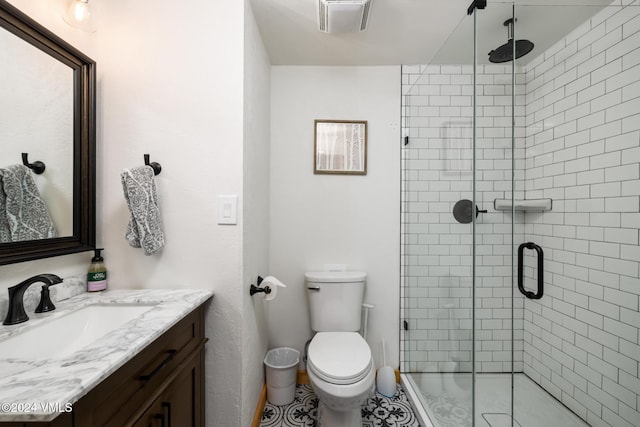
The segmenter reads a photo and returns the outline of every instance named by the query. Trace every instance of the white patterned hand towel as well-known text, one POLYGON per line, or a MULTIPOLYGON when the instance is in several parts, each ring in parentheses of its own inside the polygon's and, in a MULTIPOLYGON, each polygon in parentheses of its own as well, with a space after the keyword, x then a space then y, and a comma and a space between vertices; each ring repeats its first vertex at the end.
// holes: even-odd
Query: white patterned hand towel
POLYGON ((121 178, 125 197, 130 211, 130 219, 124 236, 132 247, 140 248, 144 250, 145 255, 152 255, 163 247, 165 243, 158 202, 153 169, 149 166, 143 166, 130 169, 124 169, 121 174, 121 178))
POLYGON ((23 165, 18 164, 0 169, 0 242, 11 242, 44 239, 57 237, 56 229, 46 205, 41 197, 32 175, 31 170, 23 165))

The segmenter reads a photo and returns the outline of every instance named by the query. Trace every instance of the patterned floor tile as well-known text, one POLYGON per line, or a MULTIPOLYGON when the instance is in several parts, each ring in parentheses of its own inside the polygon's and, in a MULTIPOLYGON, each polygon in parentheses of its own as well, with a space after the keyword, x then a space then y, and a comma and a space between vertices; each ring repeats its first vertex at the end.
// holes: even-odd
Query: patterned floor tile
POLYGON ((314 427, 316 424, 318 401, 310 385, 304 385, 298 384, 296 388, 294 400, 291 404, 282 406, 273 405, 267 402, 263 411, 261 423, 261 427, 276 427, 305 426, 314 427))
MULTIPOLYGON (((299 384, 296 388, 294 400, 290 405, 277 406, 266 403, 262 416, 261 427, 292 427, 297 426, 316 427, 318 401, 310 385, 299 384)), ((413 412, 402 387, 398 385, 396 395, 392 399, 376 393, 369 398, 367 404, 362 408, 363 426, 390 427, 419 427, 419 424, 413 412)))

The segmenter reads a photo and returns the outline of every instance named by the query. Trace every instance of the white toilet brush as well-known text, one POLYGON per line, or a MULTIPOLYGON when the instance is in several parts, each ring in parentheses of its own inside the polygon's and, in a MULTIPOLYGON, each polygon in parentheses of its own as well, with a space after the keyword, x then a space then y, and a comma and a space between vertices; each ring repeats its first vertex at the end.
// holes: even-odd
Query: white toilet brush
POLYGON ((383 338, 382 340, 383 366, 380 368, 378 370, 376 381, 377 392, 387 397, 391 397, 395 396, 396 392, 396 382, 395 373, 392 367, 386 365, 386 350, 385 341, 383 338))

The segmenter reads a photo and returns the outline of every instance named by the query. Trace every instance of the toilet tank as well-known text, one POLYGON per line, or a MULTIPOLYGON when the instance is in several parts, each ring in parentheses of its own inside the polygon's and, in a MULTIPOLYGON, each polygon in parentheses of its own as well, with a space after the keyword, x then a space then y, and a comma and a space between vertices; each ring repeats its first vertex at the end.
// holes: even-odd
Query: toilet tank
POLYGON ((341 272, 311 272, 305 273, 305 282, 309 299, 310 313, 310 321, 312 330, 318 332, 352 332, 359 331, 361 326, 361 314, 366 278, 366 272, 343 271, 341 272))

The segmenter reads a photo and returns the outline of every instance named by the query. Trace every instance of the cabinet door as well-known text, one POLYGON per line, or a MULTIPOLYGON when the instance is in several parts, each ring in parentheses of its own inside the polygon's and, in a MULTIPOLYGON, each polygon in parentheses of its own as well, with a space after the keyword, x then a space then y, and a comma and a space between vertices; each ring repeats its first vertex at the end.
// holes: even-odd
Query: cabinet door
POLYGON ((203 388, 202 372, 204 352, 200 351, 192 357, 189 361, 179 368, 180 372, 162 393, 136 422, 131 427, 204 427, 204 418, 202 402, 203 388))
POLYGON ((202 371, 203 353, 202 351, 189 362, 166 390, 161 397, 161 404, 165 410, 169 422, 166 427, 200 427, 204 425, 204 420, 202 403, 203 391, 202 371))

